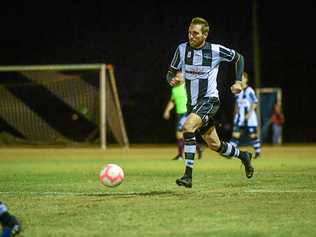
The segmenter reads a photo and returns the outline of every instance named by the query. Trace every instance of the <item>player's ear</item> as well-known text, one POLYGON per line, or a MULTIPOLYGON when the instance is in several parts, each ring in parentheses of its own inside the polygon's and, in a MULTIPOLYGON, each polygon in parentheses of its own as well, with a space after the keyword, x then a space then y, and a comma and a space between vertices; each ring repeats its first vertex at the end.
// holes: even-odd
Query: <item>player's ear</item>
POLYGON ((208 36, 208 32, 204 32, 203 35, 205 40, 208 36))

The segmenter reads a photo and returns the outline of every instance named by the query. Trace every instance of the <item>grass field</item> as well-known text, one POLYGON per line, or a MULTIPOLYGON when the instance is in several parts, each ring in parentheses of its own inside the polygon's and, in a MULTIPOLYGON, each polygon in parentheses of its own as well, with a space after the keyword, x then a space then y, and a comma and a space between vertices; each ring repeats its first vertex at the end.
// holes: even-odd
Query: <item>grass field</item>
POLYGON ((263 147, 262 158, 253 161, 256 170, 253 178, 248 180, 245 176, 239 160, 227 160, 210 151, 205 152, 203 159, 195 161, 193 188, 189 189, 176 186, 175 179, 183 175, 184 161, 172 161, 176 148, 172 147, 145 148, 135 147, 128 150, 114 148, 103 151, 96 149, 0 149, 0 200, 9 205, 9 210, 20 218, 24 228, 20 236, 29 237, 72 236, 76 237, 91 236, 99 237, 108 236, 118 237, 167 236, 173 237, 196 236, 210 237, 235 236, 245 237, 252 236, 266 237, 285 236, 316 237, 316 146, 299 146, 263 147), (125 180, 120 186, 111 189, 101 185, 98 179, 100 168, 107 163, 117 163, 125 170, 125 180))

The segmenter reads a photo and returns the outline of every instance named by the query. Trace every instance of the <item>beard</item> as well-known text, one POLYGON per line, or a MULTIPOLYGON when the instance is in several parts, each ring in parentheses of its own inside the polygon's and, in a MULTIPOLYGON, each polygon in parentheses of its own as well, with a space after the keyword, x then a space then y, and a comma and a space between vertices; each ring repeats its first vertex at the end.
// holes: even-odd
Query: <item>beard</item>
POLYGON ((202 41, 189 41, 189 45, 194 48, 200 48, 204 45, 204 41, 200 40, 202 41))

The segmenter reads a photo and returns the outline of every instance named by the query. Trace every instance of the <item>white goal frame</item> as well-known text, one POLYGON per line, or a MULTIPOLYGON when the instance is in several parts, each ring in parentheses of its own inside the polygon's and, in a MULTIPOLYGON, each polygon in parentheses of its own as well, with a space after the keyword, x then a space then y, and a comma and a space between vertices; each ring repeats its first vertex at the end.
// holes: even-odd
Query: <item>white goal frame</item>
MULTIPOLYGON (((0 72, 4 72, 39 71, 45 71, 56 70, 60 71, 83 70, 92 70, 96 71, 99 70, 100 90, 100 131, 101 148, 105 150, 107 146, 107 142, 106 133, 107 135, 106 126, 106 85, 107 75, 106 70, 110 69, 109 72, 109 76, 113 75, 113 70, 112 65, 102 64, 65 64, 63 65, 57 64, 55 65, 24 65, 4 66, 0 66, 0 72)), ((128 141, 125 129, 123 126, 123 134, 125 146, 128 146, 128 141)), ((120 122, 122 123, 124 119, 120 118, 120 122)))
MULTIPOLYGON (((261 112, 260 103, 261 101, 261 94, 267 93, 271 93, 275 92, 277 96, 277 100, 281 105, 282 107, 282 89, 277 87, 272 87, 270 88, 256 88, 256 93, 258 101, 257 113, 258 123, 258 136, 261 137, 261 127, 262 129, 261 112)), ((282 144, 283 140, 283 134, 281 133, 280 143, 282 144)))

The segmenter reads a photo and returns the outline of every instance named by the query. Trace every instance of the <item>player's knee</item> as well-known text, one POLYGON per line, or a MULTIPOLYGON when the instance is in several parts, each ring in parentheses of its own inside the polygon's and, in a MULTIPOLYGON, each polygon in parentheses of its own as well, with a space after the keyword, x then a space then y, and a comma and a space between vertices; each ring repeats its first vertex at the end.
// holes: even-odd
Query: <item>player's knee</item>
POLYGON ((183 139, 183 133, 178 131, 176 133, 176 139, 183 139))
POLYGON ((240 137, 240 132, 233 132, 232 137, 236 139, 239 139, 240 137))
POLYGON ((257 135, 258 134, 252 133, 249 135, 252 140, 254 140, 258 138, 257 135))
POLYGON ((191 132, 195 132, 195 128, 194 130, 195 127, 193 123, 185 123, 183 127, 183 133, 191 132))

